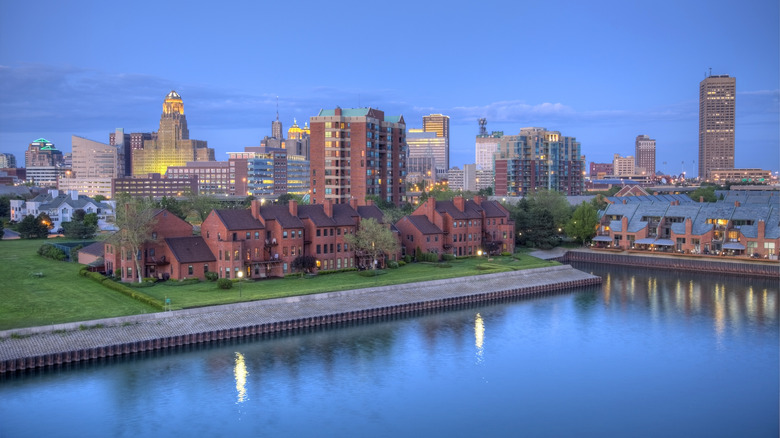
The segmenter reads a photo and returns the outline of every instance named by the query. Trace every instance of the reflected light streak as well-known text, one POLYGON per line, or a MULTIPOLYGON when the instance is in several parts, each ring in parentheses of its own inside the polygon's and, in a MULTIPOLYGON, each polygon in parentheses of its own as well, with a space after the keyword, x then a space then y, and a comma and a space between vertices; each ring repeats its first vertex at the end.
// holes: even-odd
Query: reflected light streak
POLYGON ((716 284, 714 294, 714 314, 715 330, 718 343, 720 343, 725 329, 726 310, 725 295, 725 290, 722 290, 718 284, 716 284))
POLYGON ((235 359, 234 374, 236 383, 237 397, 237 403, 241 403, 247 400, 246 393, 246 378, 248 374, 246 367, 245 360, 244 356, 241 353, 237 352, 235 354, 235 359))
POLYGON ((483 320, 480 313, 477 313, 475 317, 474 329, 475 337, 475 343, 477 350, 477 361, 482 363, 483 357, 483 353, 484 333, 485 329, 483 320))

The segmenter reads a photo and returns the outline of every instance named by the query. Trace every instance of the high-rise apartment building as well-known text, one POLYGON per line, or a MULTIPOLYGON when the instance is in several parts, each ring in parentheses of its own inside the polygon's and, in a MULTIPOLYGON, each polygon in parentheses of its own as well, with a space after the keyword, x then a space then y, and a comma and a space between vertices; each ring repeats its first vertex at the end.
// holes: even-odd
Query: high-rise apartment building
POLYGON ((15 168, 17 167, 15 155, 8 153, 0 153, 0 169, 5 168, 15 168))
POLYGON ((635 163, 636 167, 642 168, 649 177, 654 178, 656 171, 656 140, 650 138, 646 135, 640 135, 636 137, 635 146, 635 163))
POLYGON ((337 107, 332 110, 321 110, 318 115, 310 118, 311 203, 323 203, 329 199, 336 203, 348 203, 351 197, 362 201, 367 195, 377 195, 380 199, 399 205, 406 200, 405 184, 406 170, 406 126, 403 116, 385 116, 383 111, 371 108, 360 108, 344 109, 337 107))
POLYGON ((712 169, 732 169, 735 165, 735 109, 736 79, 727 75, 711 75, 700 82, 699 133, 699 178, 706 180, 712 179, 710 174, 712 169))
POLYGON ((32 142, 31 142, 25 154, 25 167, 29 168, 34 167, 64 167, 64 158, 62 153, 63 152, 55 148, 54 144, 43 138, 40 138, 32 142))
POLYGON ((500 137, 498 151, 495 156, 495 196, 523 196, 541 189, 555 190, 567 195, 581 195, 584 188, 584 167, 585 158, 581 153, 581 144, 573 137, 562 136, 559 131, 549 131, 544 128, 523 128, 518 135, 500 137))
POLYGON ((184 114, 182 98, 176 91, 172 91, 165 97, 157 138, 144 141, 143 148, 133 150, 132 163, 132 174, 140 176, 152 173, 165 174, 168 166, 185 166, 187 162, 196 161, 214 161, 214 150, 207 147, 207 141, 189 139, 189 134, 186 117, 184 114))
POLYGON ((440 175, 445 175, 449 167, 450 133, 450 123, 449 116, 438 114, 431 114, 423 117, 423 132, 431 132, 436 133, 437 138, 444 141, 435 145, 434 151, 434 155, 437 159, 437 164, 440 175))

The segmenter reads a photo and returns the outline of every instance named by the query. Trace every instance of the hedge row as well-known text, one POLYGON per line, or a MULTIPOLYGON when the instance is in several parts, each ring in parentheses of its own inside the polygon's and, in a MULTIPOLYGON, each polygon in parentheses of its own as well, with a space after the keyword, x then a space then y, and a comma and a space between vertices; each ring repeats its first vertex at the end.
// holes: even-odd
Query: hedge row
POLYGON ((101 284, 109 289, 119 292, 131 298, 152 306, 160 310, 164 310, 164 304, 159 300, 135 290, 123 284, 116 282, 109 278, 104 276, 100 273, 88 271, 86 267, 79 269, 79 275, 86 277, 101 284))

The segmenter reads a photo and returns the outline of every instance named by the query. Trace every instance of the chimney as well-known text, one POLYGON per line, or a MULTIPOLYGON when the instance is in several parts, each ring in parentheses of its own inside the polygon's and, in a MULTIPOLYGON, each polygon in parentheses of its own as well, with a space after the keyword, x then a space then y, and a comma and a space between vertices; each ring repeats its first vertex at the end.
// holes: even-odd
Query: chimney
POLYGON ((453 199, 453 202, 456 208, 461 212, 465 210, 465 201, 463 197, 462 196, 458 196, 453 199))
POLYGON ((251 216, 256 219, 260 219, 260 211, 261 201, 259 200, 253 200, 252 199, 250 208, 251 212, 251 216))
POLYGON ((69 191, 70 196, 72 200, 77 201, 78 199, 78 191, 74 190, 70 190, 72 191, 69 191))
POLYGON ((622 199, 622 204, 627 204, 627 199, 623 198, 625 199, 622 199))
POLYGON ((349 203, 352 208, 357 211, 358 203, 358 199, 355 197, 351 197, 349 201, 349 203))
POLYGON ((325 199, 324 206, 324 211, 327 216, 332 218, 333 216, 333 200, 331 199, 325 199))
POLYGON ((477 195, 473 197, 473 202, 477 204, 477 205, 481 205, 482 203, 485 199, 482 197, 478 195, 477 195))
POLYGON ((734 204, 735 207, 740 207, 740 205, 741 205, 739 201, 735 201, 734 204))
POLYGON ((298 205, 296 200, 290 200, 288 203, 289 211, 292 216, 297 216, 298 214, 298 205))
POLYGON ((343 115, 342 114, 342 110, 341 108, 337 106, 334 111, 334 115, 339 116, 343 115))
POLYGON ((699 203, 703 203, 704 201, 704 200, 703 196, 700 196, 699 199, 699 203))

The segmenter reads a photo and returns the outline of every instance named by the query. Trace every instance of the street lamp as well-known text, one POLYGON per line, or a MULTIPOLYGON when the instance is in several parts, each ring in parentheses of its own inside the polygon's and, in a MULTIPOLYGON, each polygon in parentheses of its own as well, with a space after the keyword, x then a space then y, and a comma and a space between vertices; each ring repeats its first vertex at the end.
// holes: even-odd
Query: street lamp
POLYGON ((241 286, 243 275, 243 270, 242 270, 237 273, 239 284, 239 296, 241 299, 242 295, 242 291, 241 286))

